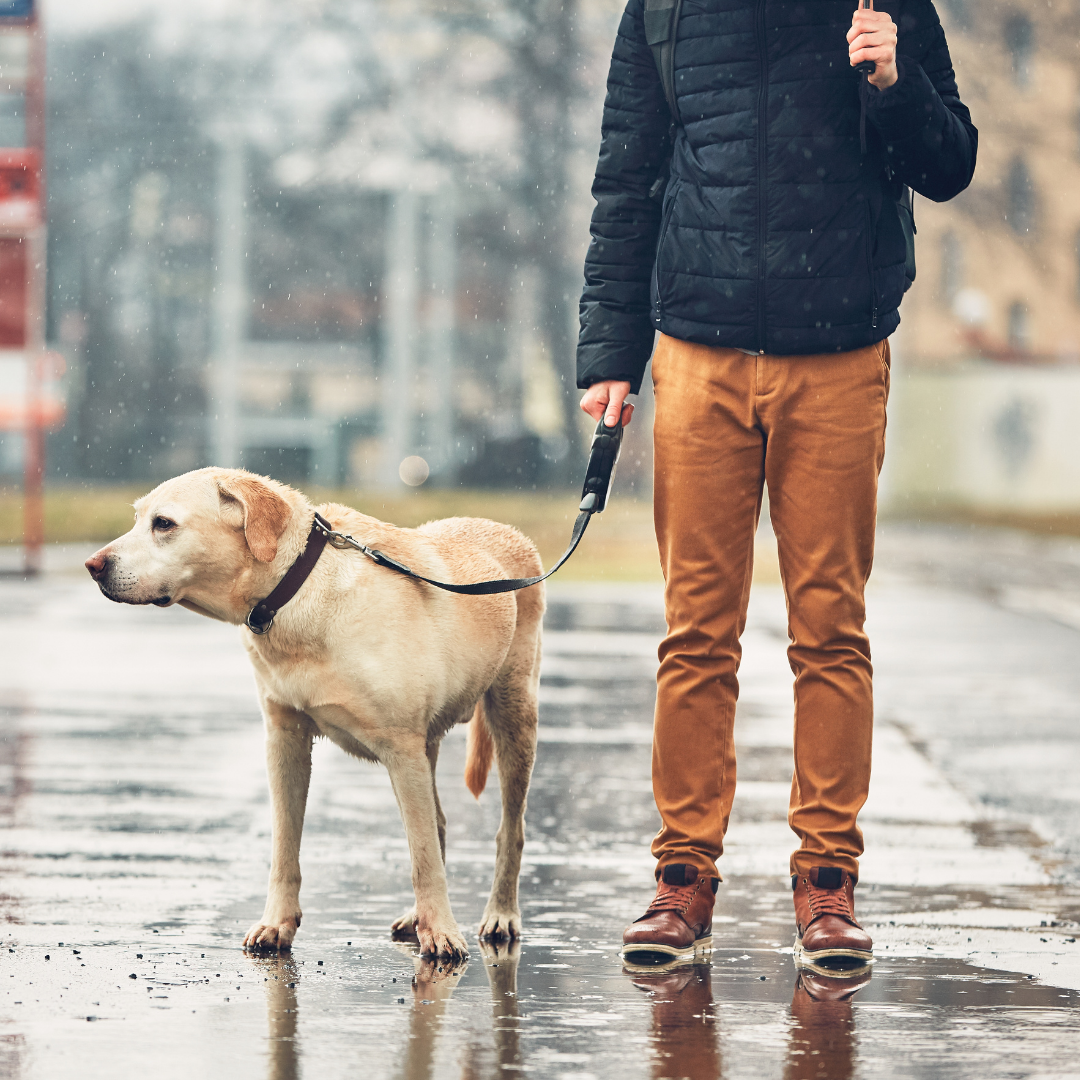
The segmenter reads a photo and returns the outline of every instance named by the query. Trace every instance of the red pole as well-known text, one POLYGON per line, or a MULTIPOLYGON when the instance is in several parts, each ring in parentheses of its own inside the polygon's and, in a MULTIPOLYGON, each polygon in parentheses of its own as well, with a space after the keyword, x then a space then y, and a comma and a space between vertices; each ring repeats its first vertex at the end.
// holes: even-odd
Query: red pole
POLYGON ((41 393, 43 353, 40 349, 28 353, 27 414, 24 436, 24 569, 26 576, 36 575, 42 571, 42 550, 44 539, 44 498, 43 483, 45 451, 41 393))
POLYGON ((28 576, 41 573, 44 535, 45 422, 43 392, 45 353, 45 262, 47 247, 44 234, 45 204, 45 45, 43 26, 39 18, 39 3, 35 2, 29 28, 29 51, 25 95, 26 145, 37 151, 40 226, 33 235, 25 237, 27 282, 26 297, 27 414, 24 439, 24 569, 28 576))

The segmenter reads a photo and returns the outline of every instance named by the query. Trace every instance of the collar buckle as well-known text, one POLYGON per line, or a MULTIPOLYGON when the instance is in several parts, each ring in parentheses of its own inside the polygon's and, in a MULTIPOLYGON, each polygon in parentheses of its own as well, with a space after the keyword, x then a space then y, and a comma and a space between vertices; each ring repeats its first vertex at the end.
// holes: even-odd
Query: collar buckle
POLYGON ((259 606, 257 604, 249 613, 245 621, 245 626, 253 633, 260 636, 265 634, 272 628, 276 612, 270 615, 269 621, 255 621, 255 614, 259 606))

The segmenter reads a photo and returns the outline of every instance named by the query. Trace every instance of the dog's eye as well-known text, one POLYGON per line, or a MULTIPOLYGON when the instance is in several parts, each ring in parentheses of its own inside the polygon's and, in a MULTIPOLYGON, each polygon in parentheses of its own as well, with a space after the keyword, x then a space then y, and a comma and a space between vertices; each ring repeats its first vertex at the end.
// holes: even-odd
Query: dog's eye
POLYGON ((176 522, 162 516, 157 516, 153 520, 152 525, 153 531, 167 531, 176 528, 176 522))

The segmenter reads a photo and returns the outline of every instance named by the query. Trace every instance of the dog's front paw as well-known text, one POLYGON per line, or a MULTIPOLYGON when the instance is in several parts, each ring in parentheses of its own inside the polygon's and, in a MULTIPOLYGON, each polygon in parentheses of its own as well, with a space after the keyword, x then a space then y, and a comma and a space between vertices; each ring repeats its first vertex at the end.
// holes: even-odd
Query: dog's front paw
POLYGON ((463 936, 453 919, 446 922, 428 922, 424 920, 417 920, 416 931, 422 956, 446 957, 454 961, 467 959, 469 954, 468 947, 463 936))
POLYGON ((417 934, 417 912, 415 906, 392 923, 391 929, 392 937, 399 940, 404 939, 416 940, 417 934))
POLYGON ((301 919, 297 916, 276 922, 265 920, 255 923, 249 930, 243 941, 244 948, 256 951, 275 952, 291 951, 291 946, 301 919))
POLYGON ((478 931, 478 935, 481 940, 496 941, 512 941, 520 938, 522 931, 521 917, 519 911, 505 911, 489 908, 485 910, 478 931))

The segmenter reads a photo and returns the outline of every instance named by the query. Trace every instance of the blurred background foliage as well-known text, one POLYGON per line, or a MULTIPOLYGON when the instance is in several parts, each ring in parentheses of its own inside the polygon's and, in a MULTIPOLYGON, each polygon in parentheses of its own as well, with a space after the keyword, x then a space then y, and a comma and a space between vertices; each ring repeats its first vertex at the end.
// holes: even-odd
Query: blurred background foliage
MULTIPOLYGON (((384 369, 388 199, 404 186, 423 191, 451 176, 456 203, 453 361, 433 353, 423 334, 432 288, 419 269, 417 423, 421 428, 436 364, 453 362, 453 451, 436 482, 529 487, 566 479, 581 466, 581 440, 573 373, 576 310, 607 57, 621 5, 613 0, 327 0, 299 5, 261 3, 143 14, 138 21, 52 37, 49 57, 49 336, 67 356, 69 423, 50 439, 49 474, 55 480, 154 480, 212 462, 216 168, 222 140, 242 139, 246 152, 245 339, 277 348, 266 380, 258 370, 266 348, 242 372, 241 396, 248 411, 290 417, 322 416, 334 429, 333 482, 370 482, 363 463, 383 427, 378 379, 384 369), (353 400, 344 406, 341 367, 324 363, 335 345, 348 347, 353 400)), ((302 447, 252 448, 243 464, 293 480, 313 480, 312 455, 302 447)), ((421 216, 420 259, 431 222, 421 216)))
MULTIPOLYGON (((573 510, 588 432, 574 384, 574 335, 608 59, 624 0, 223 0, 168 7, 158 0, 53 0, 48 57, 48 340, 66 359, 67 423, 48 437, 49 537, 104 539, 95 484, 124 504, 170 475, 221 461, 219 404, 223 279, 222 161, 239 146, 244 160, 239 422, 254 432, 237 456, 243 466, 304 487, 354 491, 405 514, 415 504, 396 465, 408 455, 425 458, 420 501, 455 490, 454 512, 479 513, 481 490, 565 492, 550 505, 559 522, 573 510), (402 256, 398 199, 412 192, 412 247, 402 256), (396 368, 403 332, 412 356, 396 368), (450 222, 450 255, 439 255, 450 222)), ((1072 533, 1080 526, 1080 143, 1076 104, 1080 97, 1080 0, 944 0, 938 4, 963 95, 981 132, 979 165, 971 188, 946 205, 916 201, 918 275, 894 338, 889 444, 880 498, 884 514, 987 521, 1072 533)), ((650 494, 650 401, 646 382, 618 475, 616 505, 650 494)), ((0 508, 6 541, 12 541, 22 466, 20 434, 0 431, 0 508)), ((519 521, 512 497, 499 516, 519 521)))

